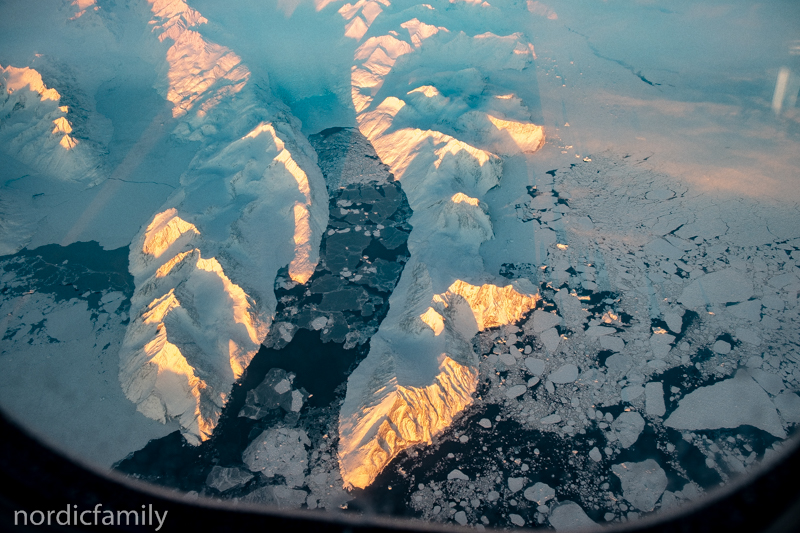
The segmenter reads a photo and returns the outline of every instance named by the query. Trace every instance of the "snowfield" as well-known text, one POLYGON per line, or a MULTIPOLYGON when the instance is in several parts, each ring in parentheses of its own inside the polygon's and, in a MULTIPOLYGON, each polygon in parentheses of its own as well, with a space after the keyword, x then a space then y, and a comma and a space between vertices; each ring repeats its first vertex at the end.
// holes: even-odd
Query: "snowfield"
POLYGON ((125 2, 48 0, 35 8, 9 1, 0 11, 0 408, 43 440, 72 457, 204 496, 283 507, 369 510, 389 496, 403 515, 478 527, 540 526, 568 530, 604 522, 624 522, 692 500, 778 454, 800 421, 800 195, 795 183, 800 161, 797 107, 800 73, 793 23, 800 15, 794 2, 605 2, 346 0, 281 1, 139 0, 125 2), (145 464, 152 457, 184 458, 171 463, 145 464))

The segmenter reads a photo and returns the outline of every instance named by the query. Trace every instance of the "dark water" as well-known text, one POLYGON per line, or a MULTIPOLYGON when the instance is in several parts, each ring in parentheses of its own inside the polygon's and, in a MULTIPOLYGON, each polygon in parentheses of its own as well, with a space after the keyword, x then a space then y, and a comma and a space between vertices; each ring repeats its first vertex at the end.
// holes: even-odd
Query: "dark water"
POLYGON ((133 279, 128 270, 128 260, 129 250, 127 246, 111 250, 105 250, 95 241, 89 242, 78 242, 65 246, 53 244, 43 246, 30 250, 26 248, 13 255, 0 256, 0 271, 14 273, 14 281, 25 280, 21 286, 11 287, 5 283, 0 286, 0 295, 11 297, 33 290, 52 294, 57 302, 77 297, 88 291, 95 293, 110 291, 122 291, 128 299, 133 293, 133 279))
MULTIPOLYGON (((116 465, 118 470, 139 478, 188 491, 218 494, 204 484, 214 465, 244 467, 241 454, 266 429, 277 425, 301 428, 308 434, 314 451, 325 438, 335 442, 335 427, 348 376, 369 351, 369 339, 376 331, 389 309, 388 299, 398 281, 409 255, 406 244, 411 228, 408 221, 412 213, 402 189, 357 130, 335 128, 311 137, 312 144, 320 151, 322 168, 330 193, 330 219, 321 243, 319 262, 312 277, 304 284, 292 283, 286 267, 279 271, 275 285, 277 305, 271 331, 240 380, 236 383, 211 438, 197 447, 188 445, 178 432, 153 441, 116 465), (273 368, 285 371, 293 378, 291 387, 302 392, 306 401, 299 413, 283 408, 266 409, 258 420, 239 415, 248 400, 248 392, 257 388, 273 368), (346 174, 354 168, 370 172, 375 181, 350 183, 352 176, 346 174), (350 158, 346 165, 336 159, 350 158)), ((227 497, 239 496, 262 484, 280 484, 283 480, 278 476, 268 479, 258 476, 245 486, 225 493, 227 497)))

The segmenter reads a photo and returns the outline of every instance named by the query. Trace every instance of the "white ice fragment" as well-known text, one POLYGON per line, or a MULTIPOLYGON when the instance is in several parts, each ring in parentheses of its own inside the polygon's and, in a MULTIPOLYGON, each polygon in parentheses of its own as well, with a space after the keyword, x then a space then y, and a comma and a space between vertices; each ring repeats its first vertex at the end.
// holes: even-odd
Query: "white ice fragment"
POLYGON ((684 252, 671 244, 662 238, 657 238, 644 246, 644 251, 649 254, 662 256, 667 258, 672 261, 680 260, 684 252))
POLYGON ((758 335, 753 329, 745 328, 737 328, 735 332, 737 338, 743 342, 756 346, 761 345, 761 339, 758 335))
POLYGON ((520 477, 508 477, 508 485, 509 489, 513 494, 521 490, 525 484, 526 478, 520 477))
POLYGON ((767 308, 779 311, 783 311, 785 307, 785 303, 783 299, 777 295, 771 294, 772 295, 767 295, 762 298, 762 304, 767 308))
POLYGON ((777 289, 780 289, 789 284, 797 282, 797 278, 794 274, 790 273, 783 273, 785 274, 780 274, 773 277, 768 281, 769 284, 777 289))
POLYGON ((731 349, 731 345, 727 342, 722 340, 718 340, 713 344, 711 349, 716 353, 721 354, 726 354, 730 353, 731 349))
POLYGON ((555 424, 561 422, 562 418, 559 414, 555 413, 547 416, 541 419, 540 422, 543 425, 548 425, 555 424))
POLYGON ((206 479, 206 484, 220 492, 224 492, 232 488, 242 486, 254 477, 252 474, 238 468, 229 468, 214 466, 206 479))
POLYGON ((466 513, 463 511, 459 511, 455 513, 454 519, 458 524, 462 525, 462 526, 467 524, 467 520, 466 513))
POLYGON ((328 317, 320 316, 310 322, 310 326, 311 326, 313 330, 317 331, 322 329, 326 326, 328 322, 328 317))
POLYGON ((597 447, 593 447, 589 452, 589 456, 592 460, 596 462, 600 462, 602 460, 602 456, 601 453, 597 447))
POLYGON ((782 378, 776 374, 757 369, 750 371, 751 376, 756 380, 756 382, 760 385, 769 393, 774 396, 775 396, 782 392, 784 388, 784 384, 782 378))
POLYGON ((527 391, 526 385, 515 385, 506 390, 505 394, 507 398, 512 399, 522 395, 527 391))
POLYGON ((511 513, 510 515, 509 513, 509 518, 512 523, 517 526, 522 527, 525 525, 525 521, 523 517, 517 514, 511 513))
POLYGON ((636 384, 629 386, 625 387, 621 390, 620 394, 622 401, 630 403, 631 402, 640 396, 645 392, 644 388, 640 385, 636 384))
POLYGON ((529 357, 524 360, 526 366, 531 373, 537 376, 541 376, 544 371, 545 365, 545 361, 541 359, 533 358, 529 357))
POLYGON ((487 429, 491 428, 492 425, 490 420, 486 418, 483 418, 477 423, 481 426, 487 429))
POLYGON ((536 376, 534 376, 529 379, 527 383, 528 388, 534 387, 536 385, 540 382, 540 378, 536 376))
POLYGON ((293 390, 291 396, 291 405, 290 410, 293 412, 299 412, 303 405, 303 395, 298 390, 293 390))
POLYGON ((615 354, 607 357, 605 364, 609 371, 609 372, 623 374, 627 372, 633 364, 632 359, 628 356, 620 354, 615 354))
POLYGON ((529 501, 537 503, 539 505, 543 505, 548 501, 555 497, 555 490, 545 483, 538 482, 525 490, 523 496, 529 501))
POLYGON ((583 528, 588 528, 596 525, 596 523, 588 517, 581 507, 577 503, 570 501, 566 501, 554 507, 548 519, 550 524, 557 531, 570 531, 583 528))
POLYGON ((558 384, 564 384, 576 381, 578 377, 578 367, 573 364, 569 363, 562 366, 550 374, 548 377, 551 382, 558 384))
POLYGON ((635 507, 642 511, 652 511, 669 482, 664 471, 654 459, 648 459, 642 462, 636 463, 627 462, 616 465, 612 465, 611 470, 620 480, 623 492, 623 497, 635 507))
POLYGON ((619 352, 623 350, 625 346, 623 339, 613 336, 608 335, 606 336, 602 336, 598 339, 601 347, 606 350, 610 350, 615 352, 619 352))
POLYGON ((533 316, 533 329, 534 333, 541 333, 548 329, 549 329, 561 324, 561 318, 559 315, 541 310, 535 310, 533 316))
POLYGON ((761 367, 763 363, 763 359, 761 357, 757 356, 752 356, 747 360, 746 365, 749 368, 759 368, 761 367))
POLYGON ((722 270, 700 276, 684 289, 679 299, 680 303, 689 308, 696 308, 704 305, 746 301, 753 293, 753 286, 751 280, 733 267, 722 270))
POLYGON ((600 337, 612 334, 617 331, 613 328, 602 326, 590 326, 585 333, 587 337, 594 338, 600 337))
POLYGON ((779 411, 782 418, 789 423, 800 423, 800 396, 792 392, 785 392, 776 396, 773 401, 779 411))
POLYGON ((278 383, 274 386, 274 390, 279 394, 283 394, 287 392, 291 389, 291 384, 288 379, 283 379, 278 383))
POLYGON ((650 339, 650 347, 656 357, 661 358, 665 357, 670 351, 672 347, 671 344, 675 339, 674 335, 664 334, 665 333, 660 334, 654 333, 650 339))
POLYGON ((650 382, 645 385, 645 413, 652 416, 663 416, 666 410, 665 407, 663 385, 661 382, 650 382))
POLYGON ((777 319, 771 316, 763 316, 760 322, 761 327, 765 329, 772 330, 778 329, 781 324, 777 319))
POLYGON ((561 339, 558 333, 555 328, 550 328, 541 333, 540 338, 548 352, 552 353, 557 349, 561 339))
POLYGON ((660 510, 666 510, 670 508, 674 507, 678 505, 678 501, 676 497, 673 493, 669 491, 665 491, 662 496, 661 501, 660 510))
POLYGON ((644 427, 645 423, 643 418, 637 411, 622 412, 611 425, 611 430, 609 437, 613 436, 620 444, 624 448, 628 448, 636 442, 644 427))
POLYGON ((734 377, 693 391, 682 398, 678 407, 665 422, 666 426, 678 429, 705 429, 736 428, 742 425, 750 425, 768 432, 781 439, 786 437, 776 410, 763 388, 756 383, 747 371, 739 370, 734 377))
POLYGON ((268 479, 278 475, 283 476, 289 487, 298 487, 303 485, 308 459, 306 448, 310 443, 307 435, 303 430, 287 429, 278 427, 266 430, 250 444, 243 454, 243 461, 252 472, 262 472, 268 479))
POLYGON ((461 471, 458 469, 454 469, 447 475, 447 479, 450 480, 458 480, 469 481, 469 477, 461 471))
POLYGON ((59 307, 47 314, 45 328, 48 335, 62 342, 74 341, 87 338, 92 334, 93 326, 90 313, 86 301, 76 300, 74 299, 59 307))
POLYGON ((506 365, 510 367, 512 367, 516 365, 516 360, 512 354, 508 353, 503 353, 499 355, 500 360, 506 365))
POLYGON ((664 314, 664 320, 671 331, 675 333, 680 333, 682 329, 682 315, 676 312, 668 312, 664 314))
POLYGON ((761 319, 761 310, 762 304, 761 300, 750 300, 739 304, 726 307, 726 311, 729 312, 738 318, 750 321, 757 324, 761 319))

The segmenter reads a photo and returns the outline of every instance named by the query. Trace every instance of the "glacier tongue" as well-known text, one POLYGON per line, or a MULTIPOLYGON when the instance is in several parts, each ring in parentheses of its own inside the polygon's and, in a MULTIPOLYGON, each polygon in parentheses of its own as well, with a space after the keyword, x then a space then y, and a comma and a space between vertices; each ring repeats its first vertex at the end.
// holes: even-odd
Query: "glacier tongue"
POLYGON ((273 284, 278 270, 287 265, 291 279, 302 284, 313 274, 318 258, 321 235, 328 222, 327 191, 312 148, 299 132, 300 126, 284 106, 259 87, 248 85, 250 71, 231 50, 206 40, 190 28, 207 20, 180 0, 150 0, 158 39, 174 41, 166 55, 165 71, 166 97, 174 104, 173 115, 182 119, 174 134, 179 138, 201 142, 200 149, 180 181, 182 185, 131 243, 130 268, 136 287, 131 302, 131 319, 120 354, 120 381, 126 395, 144 415, 157 420, 177 419, 187 440, 195 445, 210 437, 235 380, 240 377, 267 335, 276 305, 273 284))

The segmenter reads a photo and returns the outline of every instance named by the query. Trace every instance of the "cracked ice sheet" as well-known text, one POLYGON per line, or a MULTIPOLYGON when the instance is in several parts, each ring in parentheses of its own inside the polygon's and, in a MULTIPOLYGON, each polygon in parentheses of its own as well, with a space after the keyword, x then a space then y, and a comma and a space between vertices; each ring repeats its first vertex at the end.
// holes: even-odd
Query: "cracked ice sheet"
POLYGON ((797 4, 782 2, 756 9, 743 0, 712 4, 685 2, 660 11, 652 5, 630 5, 623 11, 607 3, 555 1, 547 4, 559 14, 556 22, 537 19, 535 44, 538 58, 538 82, 549 139, 559 138, 568 158, 609 149, 641 157, 652 156, 650 162, 672 175, 685 177, 699 188, 717 195, 739 195, 798 200, 798 191, 789 180, 800 162, 795 140, 777 123, 769 106, 778 68, 788 54, 782 39, 788 38, 788 18, 800 16, 797 4), (628 64, 657 86, 647 84, 619 64, 596 56, 589 45, 594 46, 602 55, 628 64), (755 38, 742 41, 724 28, 734 25, 755 38), (683 36, 666 55, 661 53, 663 42, 673 42, 675 33, 683 36), (628 32, 636 38, 619 39, 620 31, 628 32), (645 35, 642 31, 644 19, 649 21, 645 35), (737 58, 734 64, 723 58, 737 58), (706 36, 717 35, 712 43, 706 36), (770 59, 766 72, 764 58, 770 59))
POLYGON ((13 337, 0 340, 0 404, 11 417, 55 449, 81 461, 108 468, 151 440, 165 436, 179 428, 175 423, 162 424, 144 417, 124 395, 119 387, 117 354, 125 328, 112 308, 110 312, 100 311, 95 318, 84 300, 77 298, 57 303, 50 294, 34 293, 0 303, 0 309, 4 318, 10 313, 25 320, 12 325, 3 319, 0 326, 7 336, 6 326, 20 327, 13 337), (40 330, 35 327, 37 322, 45 322, 40 330))

